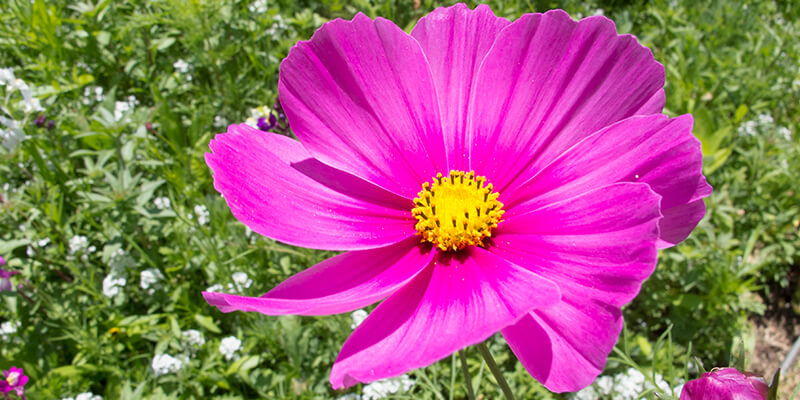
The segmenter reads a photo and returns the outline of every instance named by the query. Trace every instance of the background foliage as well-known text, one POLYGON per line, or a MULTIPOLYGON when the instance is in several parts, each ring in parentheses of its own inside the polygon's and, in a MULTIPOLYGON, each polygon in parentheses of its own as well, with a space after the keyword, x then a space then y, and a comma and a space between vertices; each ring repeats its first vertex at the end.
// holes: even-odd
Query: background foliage
MULTIPOLYGON (((331 255, 292 247, 252 234, 231 215, 223 199, 215 192, 203 156, 210 138, 227 124, 274 113, 278 66, 296 40, 305 40, 325 21, 361 11, 372 17, 384 16, 410 31, 417 19, 443 3, 427 0, 221 1, 174 0, 82 1, 10 0, 0 3, 0 68, 8 68, 30 85, 45 111, 26 112, 24 100, 7 86, 1 87, 3 115, 16 121, 27 138, 13 149, 0 148, 0 252, 10 269, 22 272, 12 279, 18 290, 0 293, 0 322, 19 327, 3 331, 0 367, 21 366, 31 378, 27 398, 64 398, 88 391, 110 398, 333 398, 344 394, 331 391, 327 378, 331 364, 351 328, 350 315, 317 318, 273 317, 241 313, 221 314, 203 301, 199 291, 218 284, 252 295, 261 294, 285 278, 331 255), (182 365, 159 376, 152 367, 157 354, 173 355, 182 365), (229 359, 218 349, 223 339, 232 335, 243 342, 229 359), (185 335, 186 330, 199 330, 205 343, 192 345, 185 335), (35 124, 38 115, 54 122, 52 128, 35 124), (109 277, 126 280, 116 291, 109 277)), ((797 131, 800 99, 800 8, 793 2, 752 1, 748 3, 660 1, 650 2, 490 1, 494 13, 513 19, 523 13, 562 7, 574 17, 603 13, 616 21, 619 31, 636 35, 667 68, 667 114, 694 113, 696 135, 702 140, 707 177, 716 190, 706 201, 709 213, 687 242, 661 253, 659 268, 626 311, 627 329, 596 392, 601 394, 615 377, 642 375, 638 387, 611 389, 650 396, 672 396, 671 388, 698 372, 689 366, 689 355, 696 355, 709 366, 726 365, 736 342, 748 339, 748 317, 798 300, 798 251, 800 151, 797 131)), ((413 386, 394 395, 399 398, 464 398, 464 383, 453 357, 410 374, 413 386)), ((525 372, 498 336, 489 347, 509 374, 512 386, 521 398, 566 396, 549 394, 525 372)), ((475 387, 489 399, 500 395, 476 351, 467 350, 475 387)))

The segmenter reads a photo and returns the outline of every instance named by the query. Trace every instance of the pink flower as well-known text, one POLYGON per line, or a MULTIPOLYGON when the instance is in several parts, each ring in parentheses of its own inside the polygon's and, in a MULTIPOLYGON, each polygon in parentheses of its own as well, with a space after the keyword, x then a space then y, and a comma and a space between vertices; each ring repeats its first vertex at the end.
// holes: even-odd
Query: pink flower
POLYGON ((734 368, 724 368, 722 369, 715 369, 710 372, 705 373, 699 378, 688 382, 684 386, 680 396, 680 400, 766 400, 769 390, 764 378, 748 372, 742 373, 734 368))
POLYGON ((269 315, 321 315, 349 312, 385 299, 345 342, 329 377, 334 389, 394 376, 435 362, 463 347, 482 342, 499 330, 532 376, 554 391, 574 391, 589 385, 600 372, 624 325, 620 308, 632 300, 655 267, 658 249, 683 241, 706 212, 702 199, 712 191, 701 172, 700 142, 691 135, 692 118, 688 115, 670 119, 662 115, 664 68, 630 35, 617 35, 613 22, 602 16, 575 21, 561 10, 525 15, 513 22, 495 16, 486 5, 471 9, 461 4, 436 10, 420 20, 410 35, 388 20, 357 14, 352 21, 338 19, 324 24, 310 40, 296 44, 282 63, 279 83, 280 101, 299 141, 236 124, 212 140, 206 160, 214 173, 214 187, 223 194, 235 217, 260 234, 295 246, 347 251, 295 275, 259 298, 204 292, 205 299, 222 311, 254 311, 269 315))
MULTIPOLYGON (((10 280, 10 276, 20 273, 17 271, 10 271, 0 268, 0 292, 5 291, 12 291, 13 286, 10 280)), ((0 266, 5 265, 5 259, 0 255, 0 266)))
POLYGON ((4 380, 0 380, 0 392, 4 393, 8 393, 13 390, 14 390, 17 396, 22 397, 24 394, 24 385, 28 382, 28 377, 23 374, 23 369, 12 366, 9 371, 3 371, 4 375, 4 380))

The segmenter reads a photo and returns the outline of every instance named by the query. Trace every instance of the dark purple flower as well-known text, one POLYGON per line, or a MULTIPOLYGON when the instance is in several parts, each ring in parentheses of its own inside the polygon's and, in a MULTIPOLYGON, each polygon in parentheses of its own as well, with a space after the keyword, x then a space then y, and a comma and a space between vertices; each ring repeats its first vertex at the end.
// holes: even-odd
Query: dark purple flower
POLYGON ((46 122, 46 118, 44 115, 40 115, 35 118, 34 123, 36 126, 40 128, 44 126, 46 122))
POLYGON ((4 375, 4 380, 0 380, 0 392, 4 393, 8 393, 14 390, 18 397, 23 397, 24 393, 24 386, 27 382, 29 378, 23 373, 23 369, 12 366, 9 371, 3 371, 4 375))
POLYGON ((725 368, 721 369, 715 369, 710 372, 705 373, 699 378, 686 383, 680 395, 680 400, 766 400, 769 389, 763 377, 747 372, 743 373, 733 368, 725 368))
POLYGON ((55 122, 53 120, 49 120, 47 125, 47 129, 50 130, 52 130, 55 126, 55 122))
MULTIPOLYGON (((17 271, 8 271, 0 267, 0 292, 5 291, 11 291, 13 286, 10 281, 11 276, 20 273, 17 271)), ((0 266, 5 264, 4 258, 0 256, 0 266)))
POLYGON ((260 130, 265 131, 265 132, 270 130, 272 125, 267 123, 265 118, 264 117, 260 117, 257 122, 257 126, 260 130))

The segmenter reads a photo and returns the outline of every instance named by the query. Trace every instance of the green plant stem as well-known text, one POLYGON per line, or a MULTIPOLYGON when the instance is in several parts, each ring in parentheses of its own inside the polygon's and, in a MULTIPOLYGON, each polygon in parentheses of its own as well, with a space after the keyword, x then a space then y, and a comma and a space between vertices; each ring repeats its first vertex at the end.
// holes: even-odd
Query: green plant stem
POLYGON ((514 400, 515 398, 507 382, 503 376, 502 372, 498 367, 485 343, 481 343, 477 345, 478 349, 496 380, 500 387, 504 395, 507 400, 514 400))
POLYGON ((458 352, 461 363, 462 372, 464 376, 467 392, 467 396, 469 400, 475 400, 475 396, 469 371, 465 351, 467 349, 463 349, 458 352))

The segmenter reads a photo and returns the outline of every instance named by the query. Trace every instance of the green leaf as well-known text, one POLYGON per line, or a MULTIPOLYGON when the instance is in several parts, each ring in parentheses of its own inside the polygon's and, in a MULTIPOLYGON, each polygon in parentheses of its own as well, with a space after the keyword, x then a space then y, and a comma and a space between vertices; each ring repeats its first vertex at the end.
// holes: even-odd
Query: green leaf
POLYGON ((221 331, 214 321, 211 317, 199 314, 195 314, 195 319, 198 323, 200 325, 206 329, 214 333, 221 333, 221 331))

